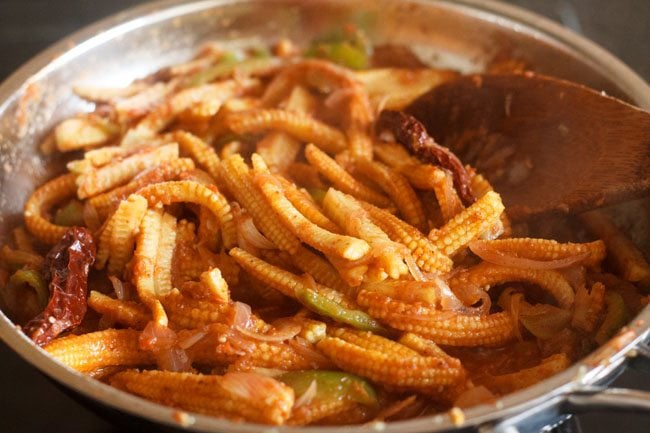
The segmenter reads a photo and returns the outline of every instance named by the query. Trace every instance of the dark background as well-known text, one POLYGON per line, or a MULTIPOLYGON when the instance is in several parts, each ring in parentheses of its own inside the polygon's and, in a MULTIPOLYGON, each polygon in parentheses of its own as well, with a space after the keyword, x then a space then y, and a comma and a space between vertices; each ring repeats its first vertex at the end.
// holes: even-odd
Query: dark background
MULTIPOLYGON (((124 431, 99 418, 69 398, 0 342, 0 433, 66 432, 113 433, 124 431)), ((96 20, 142 2, 133 0, 0 0, 0 81, 23 63, 55 41, 96 20)), ((519 5, 558 21, 602 45, 628 64, 644 78, 650 80, 650 4, 649 0, 512 0, 507 2, 519 5)), ((612 432, 645 433, 650 432, 650 414, 635 414, 617 415, 602 412, 580 417, 573 425, 572 431, 590 433, 608 433, 612 432)), ((629 372, 616 382, 621 386, 634 386, 650 389, 650 379, 635 372, 629 372)))

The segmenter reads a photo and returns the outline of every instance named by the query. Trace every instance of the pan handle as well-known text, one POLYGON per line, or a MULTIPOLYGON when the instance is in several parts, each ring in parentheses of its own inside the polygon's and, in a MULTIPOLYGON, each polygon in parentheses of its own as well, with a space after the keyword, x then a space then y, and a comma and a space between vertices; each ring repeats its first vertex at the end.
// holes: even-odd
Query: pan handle
MULTIPOLYGON (((577 414, 605 410, 617 412, 646 412, 650 417, 650 391, 646 391, 624 388, 616 388, 601 386, 584 386, 575 389, 564 395, 556 402, 550 402, 542 407, 530 410, 492 425, 483 425, 477 430, 481 433, 521 433, 538 432, 543 428, 554 422, 558 423, 558 419, 566 418, 568 414, 577 414)), ((646 344, 641 343, 632 350, 634 354, 628 353, 629 360, 626 366, 650 375, 650 350, 646 344)))
POLYGON ((650 391, 644 391, 622 388, 588 387, 569 394, 566 398, 566 403, 569 409, 573 413, 578 413, 591 412, 595 410, 624 411, 646 411, 650 413, 650 391))
MULTIPOLYGON (((624 411, 646 411, 650 413, 650 391, 645 391, 623 388, 616 388, 597 386, 584 386, 568 394, 565 398, 565 404, 571 413, 582 413, 597 410, 624 411)), ((650 374, 650 350, 646 344, 641 343, 629 352, 627 366, 635 370, 650 374)))

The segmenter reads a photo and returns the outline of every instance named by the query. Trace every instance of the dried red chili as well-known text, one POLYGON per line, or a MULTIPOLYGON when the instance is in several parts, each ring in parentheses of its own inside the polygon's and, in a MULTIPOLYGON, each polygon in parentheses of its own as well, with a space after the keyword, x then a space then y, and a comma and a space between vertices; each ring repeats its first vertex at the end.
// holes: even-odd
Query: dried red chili
POLYGON ((425 162, 437 165, 452 172, 454 184, 463 203, 468 206, 475 201, 470 185, 470 177, 460 159, 448 149, 437 144, 427 131, 423 124, 414 117, 401 111, 382 110, 376 124, 377 133, 388 130, 393 134, 397 142, 404 146, 421 160, 425 162))
POLYGON ((89 231, 81 227, 71 227, 65 234, 59 242, 51 250, 46 257, 45 266, 50 278, 49 286, 50 298, 46 309, 24 326, 24 331, 37 344, 43 346, 64 331, 78 326, 85 315, 87 307, 87 295, 88 275, 90 267, 94 262, 96 253, 95 243, 89 231))

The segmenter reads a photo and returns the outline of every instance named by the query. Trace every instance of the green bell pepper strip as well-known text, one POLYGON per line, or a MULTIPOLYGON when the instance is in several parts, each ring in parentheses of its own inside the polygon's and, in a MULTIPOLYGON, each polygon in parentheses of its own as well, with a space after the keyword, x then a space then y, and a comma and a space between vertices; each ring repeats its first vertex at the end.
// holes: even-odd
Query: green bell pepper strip
POLYGON ((305 57, 314 57, 326 59, 332 62, 348 68, 358 70, 367 68, 368 64, 368 57, 364 49, 353 45, 347 41, 335 43, 314 43, 305 53, 305 57))
POLYGON ((73 199, 57 211, 54 217, 54 223, 57 225, 70 227, 75 226, 84 226, 85 224, 83 217, 84 206, 80 201, 73 199))
POLYGON ((380 334, 386 334, 386 330, 374 319, 363 311, 346 308, 335 301, 329 299, 313 290, 300 288, 296 290, 296 297, 308 308, 317 313, 330 318, 338 322, 347 324, 355 328, 380 334))
POLYGON ((347 399, 354 402, 368 406, 378 406, 378 401, 377 396, 375 391, 368 381, 356 375, 337 371, 312 370, 310 371, 299 371, 286 373, 276 378, 293 388, 297 397, 305 393, 313 381, 316 381, 316 386, 317 390, 314 399, 319 403, 325 403, 347 399))
POLYGON ((35 292, 38 304, 41 309, 43 309, 47 306, 49 299, 49 293, 47 285, 40 272, 33 269, 23 268, 11 275, 8 284, 17 287, 25 284, 31 287, 35 292))
POLYGON ((279 59, 266 54, 264 51, 258 51, 253 53, 251 57, 245 59, 241 59, 236 55, 226 55, 216 64, 197 73, 189 79, 187 88, 206 84, 221 78, 225 78, 236 70, 245 75, 267 67, 271 67, 279 63, 279 59))

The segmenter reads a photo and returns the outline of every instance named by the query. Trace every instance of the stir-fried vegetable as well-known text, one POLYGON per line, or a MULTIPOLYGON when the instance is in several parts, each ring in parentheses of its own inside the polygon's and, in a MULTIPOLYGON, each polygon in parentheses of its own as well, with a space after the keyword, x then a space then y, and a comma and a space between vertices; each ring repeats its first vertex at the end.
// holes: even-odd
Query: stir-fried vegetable
POLYGON ((83 214, 84 206, 79 200, 73 199, 68 203, 57 211, 54 217, 54 223, 57 225, 70 227, 75 226, 83 226, 84 224, 83 214))
POLYGON ((309 371, 290 372, 282 375, 276 378, 293 388, 296 396, 301 396, 309 389, 314 381, 317 389, 311 401, 321 403, 333 402, 345 399, 368 406, 377 406, 378 400, 375 391, 368 381, 356 375, 344 372, 332 371, 313 370, 309 371))
POLYGON ((249 57, 243 57, 241 53, 233 52, 226 52, 215 65, 196 73, 196 74, 188 79, 188 87, 196 86, 208 83, 232 74, 236 71, 242 74, 247 75, 252 73, 278 64, 278 59, 271 56, 268 50, 264 49, 255 49, 249 57))
POLYGON ((363 69, 368 67, 370 56, 372 52, 372 47, 362 31, 353 26, 346 26, 343 30, 335 32, 328 36, 314 41, 308 48, 305 53, 305 57, 313 57, 322 58, 352 69, 363 69))
POLYGON ((541 304, 531 305, 523 301, 522 304, 519 319, 523 326, 533 335, 541 339, 547 339, 551 338, 561 330, 565 328, 571 319, 571 312, 548 304, 541 304))
POLYGON ((28 268, 24 268, 15 272, 9 279, 9 284, 15 287, 23 285, 27 285, 33 289, 36 295, 39 308, 44 309, 48 302, 48 291, 46 283, 40 273, 36 270, 28 268))
POLYGON ((296 290, 296 296, 303 304, 313 311, 324 316, 329 317, 339 322, 348 324, 360 330, 370 331, 381 334, 385 334, 385 329, 375 320, 363 311, 346 308, 335 301, 327 298, 327 297, 309 289, 303 289, 301 290, 296 290))

